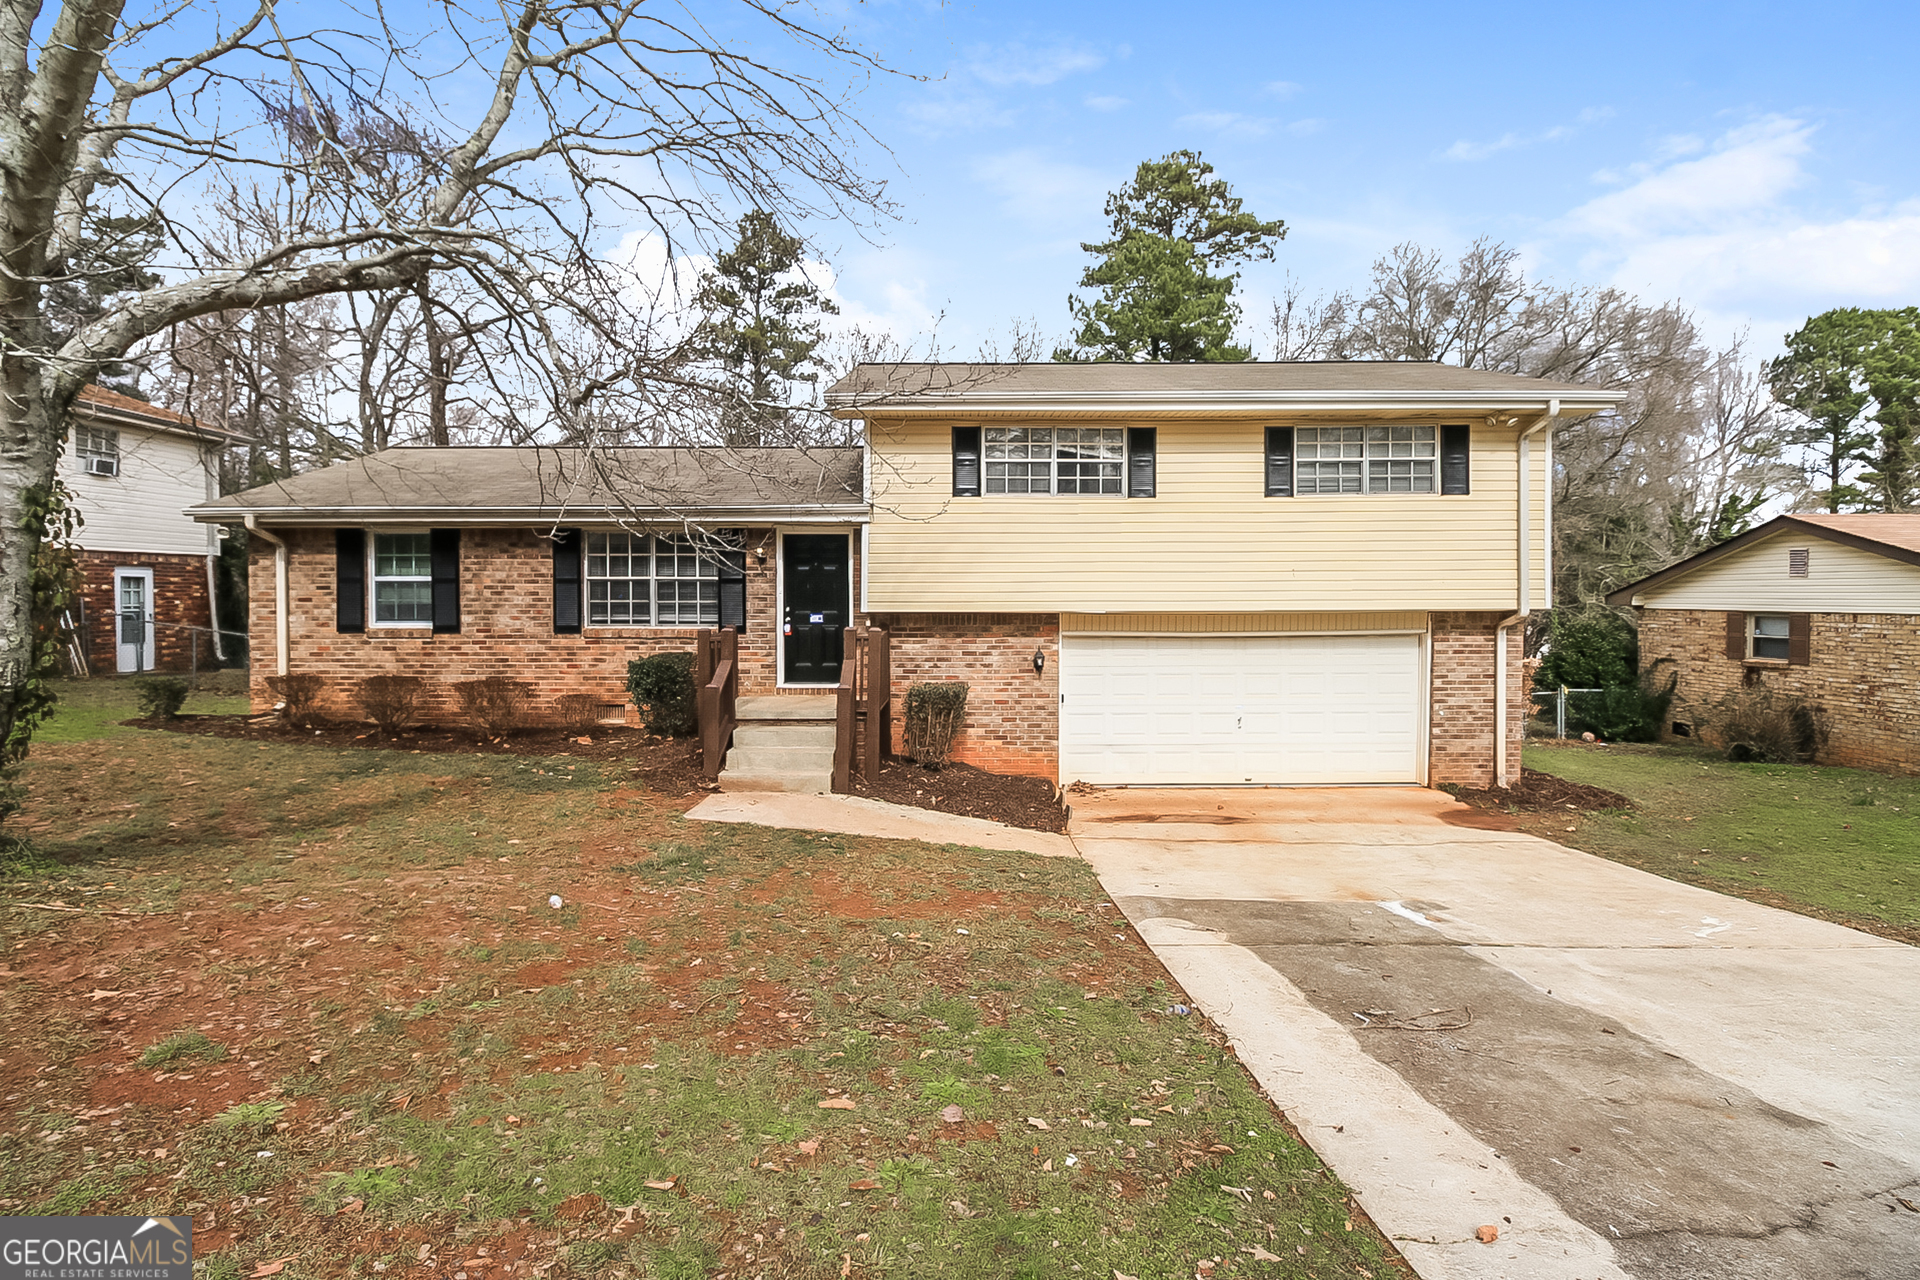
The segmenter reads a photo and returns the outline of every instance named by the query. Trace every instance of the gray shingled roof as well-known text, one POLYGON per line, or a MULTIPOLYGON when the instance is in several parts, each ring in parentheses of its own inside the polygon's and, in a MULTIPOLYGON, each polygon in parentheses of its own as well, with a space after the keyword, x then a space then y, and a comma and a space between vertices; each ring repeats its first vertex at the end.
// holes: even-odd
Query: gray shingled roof
POLYGON ((1556 396, 1581 412, 1608 406, 1622 398, 1621 393, 1586 386, 1466 369, 1436 362, 1255 362, 1208 364, 1137 363, 925 364, 862 364, 828 390, 827 401, 844 414, 855 416, 861 407, 903 408, 920 402, 948 409, 957 404, 990 407, 1096 404, 1118 409, 1130 403, 1146 409, 1172 403, 1224 407, 1311 405, 1364 407, 1424 403, 1460 407, 1483 404, 1492 409, 1517 402, 1535 405, 1556 396))
POLYGON ((445 523, 503 523, 524 520, 609 518, 656 513, 672 518, 863 517, 862 452, 859 448, 628 448, 593 452, 532 446, 487 448, 394 448, 215 500, 189 510, 196 519, 231 522, 249 513, 275 524, 429 520, 445 523))

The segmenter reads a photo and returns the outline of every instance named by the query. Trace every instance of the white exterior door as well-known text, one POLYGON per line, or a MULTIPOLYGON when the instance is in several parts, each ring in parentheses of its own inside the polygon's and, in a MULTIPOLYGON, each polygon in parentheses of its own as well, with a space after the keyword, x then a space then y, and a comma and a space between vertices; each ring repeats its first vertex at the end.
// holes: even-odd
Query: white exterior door
POLYGON ((154 669, 156 660, 152 570, 147 569, 117 569, 114 574, 116 657, 117 671, 127 673, 154 669))
POLYGON ((1060 779, 1101 784, 1328 784, 1420 782, 1424 708, 1422 636, 1400 634, 1317 636, 1068 636, 1061 648, 1060 779))

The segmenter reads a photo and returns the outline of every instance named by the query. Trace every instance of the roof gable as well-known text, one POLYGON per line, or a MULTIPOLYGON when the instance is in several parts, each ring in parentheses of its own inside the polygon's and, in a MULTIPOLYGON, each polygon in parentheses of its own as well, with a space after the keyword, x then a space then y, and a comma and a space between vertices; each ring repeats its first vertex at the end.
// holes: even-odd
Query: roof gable
MULTIPOLYGON (((1741 591, 1754 592, 1758 582, 1737 582, 1751 572, 1745 563, 1767 547, 1796 544, 1844 549, 1849 583, 1845 601, 1831 594, 1832 574, 1815 561, 1800 590, 1808 603, 1825 599, 1828 604, 1806 604, 1813 611, 1910 612, 1903 597, 1909 585, 1920 581, 1920 514, 1823 514, 1787 514, 1608 594, 1607 602, 1618 607, 1668 597, 1653 607, 1696 607, 1671 601, 1693 599, 1710 608, 1790 607, 1778 602, 1788 598, 1764 592, 1745 605, 1738 602, 1741 591), (1885 600, 1872 595, 1876 564, 1884 565, 1885 600), (1703 589, 1704 580, 1726 578, 1728 585, 1716 594, 1703 589)), ((1786 577, 1783 561, 1778 576, 1786 577)))

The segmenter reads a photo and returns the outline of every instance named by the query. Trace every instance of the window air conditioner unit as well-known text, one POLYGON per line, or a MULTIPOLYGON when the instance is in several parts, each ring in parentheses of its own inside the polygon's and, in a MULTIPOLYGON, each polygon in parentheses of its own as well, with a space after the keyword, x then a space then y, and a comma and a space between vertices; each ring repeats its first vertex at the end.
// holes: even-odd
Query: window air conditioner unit
POLYGON ((96 456, 86 459, 86 473, 90 475, 110 477, 117 476, 119 472, 119 463, 117 458, 96 456))

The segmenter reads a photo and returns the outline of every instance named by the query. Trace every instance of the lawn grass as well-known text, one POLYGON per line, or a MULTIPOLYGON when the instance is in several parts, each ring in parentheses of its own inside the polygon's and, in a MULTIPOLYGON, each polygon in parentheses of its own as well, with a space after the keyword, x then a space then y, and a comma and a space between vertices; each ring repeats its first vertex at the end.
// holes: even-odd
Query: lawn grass
MULTIPOLYGON (((118 723, 139 716, 136 692, 130 677, 101 677, 87 680, 63 680, 55 682, 58 701, 52 718, 38 729, 34 741, 39 744, 88 741, 140 734, 141 730, 118 723)), ((203 673, 200 686, 190 692, 181 714, 241 714, 251 709, 239 672, 203 673)))
POLYGON ((35 747, 24 850, 0 874, 0 1005, 9 1026, 36 1028, 0 1049, 0 1212, 193 1213, 204 1280, 239 1277, 284 1258, 283 1278, 361 1275, 772 1277, 1362 1277, 1410 1274, 1333 1177, 1287 1127, 1209 1023, 1170 1011, 1184 999, 1082 862, 689 821, 689 797, 654 794, 617 763, 330 749, 122 729, 102 700, 73 699, 65 737, 35 747))
POLYGON ((1836 767, 1731 763, 1699 748, 1680 746, 1527 746, 1524 763, 1531 768, 1621 793, 1637 805, 1631 812, 1530 819, 1524 825, 1559 842, 1689 883, 1837 921, 1903 940, 1920 943, 1920 780, 1836 767))

